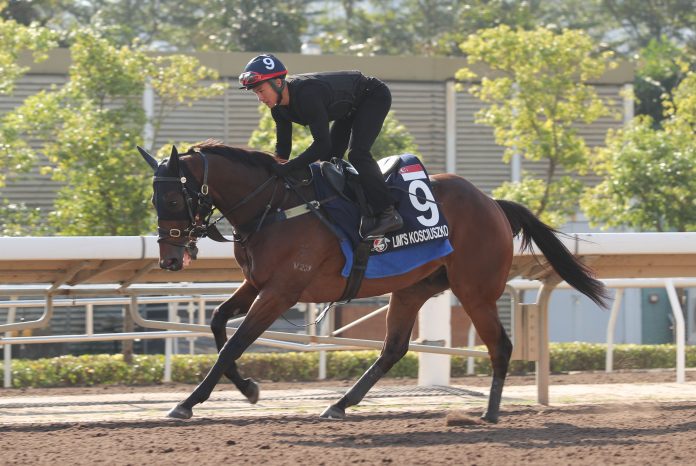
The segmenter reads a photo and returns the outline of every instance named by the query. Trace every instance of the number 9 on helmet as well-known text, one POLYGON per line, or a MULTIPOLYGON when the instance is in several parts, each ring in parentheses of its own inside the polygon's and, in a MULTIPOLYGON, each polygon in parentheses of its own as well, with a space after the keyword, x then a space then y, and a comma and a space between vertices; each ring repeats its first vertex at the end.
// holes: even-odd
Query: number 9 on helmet
POLYGON ((243 71, 239 76, 240 89, 251 89, 264 82, 276 78, 284 79, 287 74, 287 70, 280 60, 271 54, 262 54, 253 58, 248 62, 243 71))

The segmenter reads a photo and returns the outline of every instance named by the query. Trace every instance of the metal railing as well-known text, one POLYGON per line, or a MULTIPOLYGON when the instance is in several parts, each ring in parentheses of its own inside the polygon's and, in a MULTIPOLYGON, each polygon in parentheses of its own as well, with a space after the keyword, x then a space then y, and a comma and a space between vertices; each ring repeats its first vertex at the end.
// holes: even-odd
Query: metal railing
MULTIPOLYGON (((11 387, 11 345, 16 344, 66 343, 150 339, 165 339, 165 362, 164 381, 171 381, 172 338, 212 337, 211 331, 206 322, 206 304, 226 300, 230 294, 197 294, 223 289, 227 291, 239 284, 220 284, 176 285, 135 286, 126 290, 109 286, 71 287, 54 287, 49 290, 43 287, 0 287, 0 293, 14 293, 8 301, 0 301, 0 308, 8 308, 7 323, 0 325, 0 332, 5 332, 5 337, 0 339, 0 346, 4 346, 4 387, 11 387), (46 327, 50 321, 55 307, 70 307, 85 306, 85 334, 38 336, 12 336, 12 332, 29 329, 46 327), (94 307, 102 305, 127 305, 134 322, 139 326, 157 331, 98 334, 93 333, 94 307), (174 321, 171 305, 177 305, 181 303, 198 303, 198 323, 186 323, 174 321), (140 304, 150 304, 165 303, 170 305, 169 321, 144 319, 139 311, 140 304), (35 308, 42 305, 46 307, 40 320, 18 323, 13 322, 17 308, 35 308), (75 297, 84 294, 91 295, 112 293, 116 291, 129 296, 96 297, 75 297), (33 296, 42 292, 46 293, 46 299, 19 299, 18 294, 33 296), (155 293, 192 292, 188 295, 160 296, 144 296, 155 293), (69 298, 55 298, 52 293, 74 296, 69 298)), ((353 350, 358 349, 382 349, 383 341, 338 337, 337 335, 384 312, 388 306, 384 306, 339 329, 327 328, 319 335, 313 327, 306 335, 266 330, 254 343, 261 345, 296 351, 320 351, 319 377, 325 377, 326 371, 325 351, 353 350)), ((427 345, 412 341, 408 349, 417 352, 474 357, 488 357, 487 351, 427 345)), ((228 331, 237 331, 236 325, 243 317, 228 321, 228 331)), ((310 306, 309 321, 313 322, 316 315, 316 306, 310 306)))
MULTIPOLYGON (((607 279, 601 280, 607 288, 617 290, 613 301, 606 332, 607 350, 605 362, 605 372, 613 372, 613 358, 614 340, 617 318, 620 312, 625 289, 634 288, 665 288, 668 294, 675 327, 676 353, 676 383, 685 383, 685 376, 686 328, 684 314, 676 292, 676 288, 685 288, 696 287, 696 278, 658 278, 654 279, 644 278, 635 278, 631 279, 607 279)), ((512 280, 507 285, 518 291, 525 290, 538 289, 541 285, 538 281, 524 280, 512 280)), ((571 288, 563 281, 556 288, 571 288)))
MULTIPOLYGON (((60 287, 42 287, 24 286, 0 287, 0 294, 11 297, 9 301, 0 301, 0 308, 8 308, 7 323, 0 325, 0 332, 5 332, 5 337, 0 338, 0 346, 4 346, 4 387, 11 387, 11 344, 29 344, 150 339, 165 339, 165 381, 171 380, 171 338, 213 337, 206 323, 206 307, 209 303, 224 301, 238 284, 216 283, 212 284, 135 285, 125 290, 117 286, 60 287), (51 320, 54 308, 64 306, 85 306, 85 334, 42 336, 11 336, 14 331, 45 327, 51 320), (158 331, 93 334, 94 306, 121 305, 128 306, 133 320, 143 328, 154 328, 158 331), (170 305, 170 321, 150 320, 143 318, 139 311, 140 304, 166 303, 170 305), (171 306, 188 302, 189 307, 198 305, 197 319, 190 317, 191 323, 173 322, 171 306), (18 323, 14 322, 17 309, 43 306, 45 311, 39 320, 18 323), (19 296, 34 296, 45 293, 45 299, 20 300, 19 296), (165 296, 149 296, 155 293, 188 293, 165 296), (120 292, 120 296, 100 297, 96 295, 120 292), (57 299, 56 294, 71 297, 57 299), (223 290, 227 294, 214 294, 223 290)), ((612 372, 614 335, 624 289, 629 288, 650 288, 663 287, 667 290, 674 318, 677 350, 676 358, 677 382, 685 382, 685 345, 686 337, 684 316, 676 293, 676 287, 696 287, 696 278, 671 278, 667 279, 610 279, 602 280, 608 288, 617 289, 607 326, 606 372, 612 372)), ((307 335, 267 330, 255 343, 267 346, 297 351, 320 351, 320 361, 320 377, 326 373, 325 351, 367 348, 381 349, 383 341, 336 337, 341 333, 385 312, 389 306, 383 306, 338 329, 325 328, 318 334, 312 327, 307 335)), ((427 345, 414 342, 409 345, 409 350, 426 353, 468 356, 467 373, 473 373, 473 357, 488 357, 487 351, 473 350, 475 332, 470 327, 468 339, 469 349, 427 345)), ((511 294, 514 303, 519 302, 519 291, 538 289, 541 283, 529 280, 511 280, 506 290, 511 294)), ((228 322, 228 331, 236 331, 241 317, 228 322)), ((563 281, 557 288, 570 288, 563 281)), ((310 314, 316 316, 316 307, 310 309, 310 314)))

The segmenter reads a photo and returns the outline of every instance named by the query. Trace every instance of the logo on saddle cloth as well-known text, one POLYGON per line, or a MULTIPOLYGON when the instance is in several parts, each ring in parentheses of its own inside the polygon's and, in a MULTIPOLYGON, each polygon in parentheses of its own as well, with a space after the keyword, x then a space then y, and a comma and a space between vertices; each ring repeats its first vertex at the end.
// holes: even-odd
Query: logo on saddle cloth
MULTIPOLYGON (((426 170, 418 158, 411 153, 383 158, 378 162, 392 194, 396 200, 396 207, 404 219, 404 227, 373 242, 366 277, 375 278, 402 274, 425 263, 448 254, 453 250, 448 239, 448 225, 435 200, 426 170)), ((358 232, 360 220, 360 210, 356 202, 351 202, 342 196, 324 205, 325 211, 338 228, 342 251, 346 257, 346 265, 343 270, 343 276, 348 276, 352 262, 352 251, 360 240, 358 232)), ((335 192, 320 175, 318 164, 312 164, 314 183, 317 199, 324 199, 333 196, 335 192)))
POLYGON ((379 238, 374 240, 373 239, 373 244, 371 250, 372 251, 380 253, 386 251, 388 247, 388 245, 390 241, 388 238, 379 238))

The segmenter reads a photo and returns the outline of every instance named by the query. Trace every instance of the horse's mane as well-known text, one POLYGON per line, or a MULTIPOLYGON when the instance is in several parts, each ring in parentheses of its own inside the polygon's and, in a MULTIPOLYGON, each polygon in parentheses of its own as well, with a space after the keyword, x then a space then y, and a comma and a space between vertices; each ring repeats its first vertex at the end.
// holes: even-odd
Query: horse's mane
POLYGON ((214 139, 208 139, 202 142, 194 144, 191 149, 219 155, 253 166, 269 167, 277 163, 275 156, 267 152, 247 148, 233 147, 225 145, 221 141, 214 139))

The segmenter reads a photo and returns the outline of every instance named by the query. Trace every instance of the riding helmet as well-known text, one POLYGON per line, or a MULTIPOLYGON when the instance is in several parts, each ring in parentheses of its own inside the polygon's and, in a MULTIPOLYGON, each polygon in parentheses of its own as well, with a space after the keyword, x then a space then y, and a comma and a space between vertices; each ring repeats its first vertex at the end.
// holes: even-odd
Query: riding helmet
POLYGON ((287 74, 287 70, 280 60, 271 54, 263 54, 255 57, 249 61, 242 72, 239 77, 240 89, 251 89, 264 82, 276 78, 284 79, 287 74))

